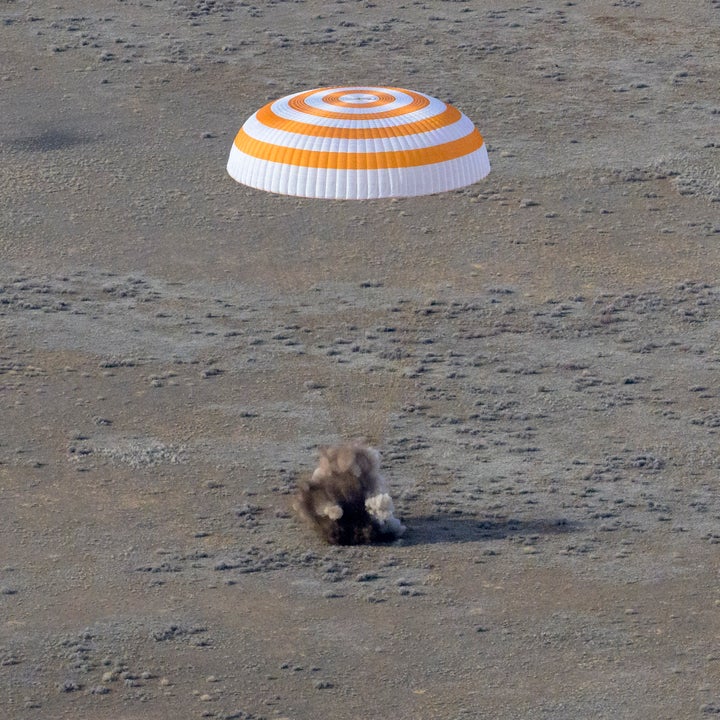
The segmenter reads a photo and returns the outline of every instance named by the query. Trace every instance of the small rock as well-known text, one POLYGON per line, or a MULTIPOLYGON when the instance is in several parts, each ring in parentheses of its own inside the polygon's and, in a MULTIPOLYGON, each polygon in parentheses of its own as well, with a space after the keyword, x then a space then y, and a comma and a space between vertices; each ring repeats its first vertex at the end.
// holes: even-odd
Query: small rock
POLYGON ((81 689, 81 685, 73 681, 66 681, 60 684, 58 688, 61 692, 68 693, 77 691, 81 689))
POLYGON ((358 582, 367 582, 375 580, 379 578, 379 577, 376 573, 368 572, 365 573, 361 573, 356 576, 355 580, 358 582))

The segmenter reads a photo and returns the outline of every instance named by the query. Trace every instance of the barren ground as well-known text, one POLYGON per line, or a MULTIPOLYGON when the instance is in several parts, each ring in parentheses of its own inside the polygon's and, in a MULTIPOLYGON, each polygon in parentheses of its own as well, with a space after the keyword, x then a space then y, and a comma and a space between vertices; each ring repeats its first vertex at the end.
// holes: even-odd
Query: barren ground
POLYGON ((415 2, 181 0, 72 2, 6 0, 0 8, 0 703, 2 718, 124 720, 323 718, 578 720, 700 720, 720 714, 720 452, 720 0, 513 3, 415 2), (335 84, 386 84, 414 88, 453 102, 475 121, 488 142, 493 173, 474 187, 429 198, 335 203, 274 196, 237 185, 224 172, 232 137, 247 116, 266 101, 302 89, 335 84), (359 435, 376 442, 408 533, 396 545, 331 549, 321 544, 288 513, 291 488, 314 465, 316 445, 359 435))

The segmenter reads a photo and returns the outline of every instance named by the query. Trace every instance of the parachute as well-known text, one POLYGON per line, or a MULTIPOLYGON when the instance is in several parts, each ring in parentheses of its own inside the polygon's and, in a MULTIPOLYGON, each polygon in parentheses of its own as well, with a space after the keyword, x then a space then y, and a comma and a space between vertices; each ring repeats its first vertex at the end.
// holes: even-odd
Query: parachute
POLYGON ((235 137, 227 165, 229 175, 241 184, 274 193, 323 199, 364 199, 426 195, 461 188, 476 182, 491 172, 485 141, 471 121, 455 107, 426 94, 401 88, 354 86, 321 88, 291 94, 267 104, 248 118, 235 137))

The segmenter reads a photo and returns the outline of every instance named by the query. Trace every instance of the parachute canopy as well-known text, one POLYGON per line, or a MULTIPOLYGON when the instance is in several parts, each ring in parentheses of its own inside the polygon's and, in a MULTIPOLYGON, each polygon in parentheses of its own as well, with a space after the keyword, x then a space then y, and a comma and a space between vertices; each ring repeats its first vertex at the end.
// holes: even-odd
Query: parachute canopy
POLYGON ((425 195, 464 187, 477 181, 489 174, 490 166, 484 140, 471 121, 456 108, 426 94, 400 87, 329 87, 300 92, 281 98, 262 107, 245 122, 235 138, 226 169, 236 181, 252 187, 280 194, 329 199, 363 199, 425 195))

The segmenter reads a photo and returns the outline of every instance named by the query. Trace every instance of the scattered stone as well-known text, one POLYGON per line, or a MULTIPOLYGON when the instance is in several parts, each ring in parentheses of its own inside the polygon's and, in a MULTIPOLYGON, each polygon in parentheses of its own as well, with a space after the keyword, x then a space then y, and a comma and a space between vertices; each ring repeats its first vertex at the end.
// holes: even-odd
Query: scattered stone
POLYGON ((82 685, 72 680, 68 680, 58 685, 60 692, 69 693, 78 691, 82 689, 82 685))
POLYGON ((356 582, 368 582, 376 580, 380 577, 377 573, 370 572, 359 573, 355 578, 356 582))

